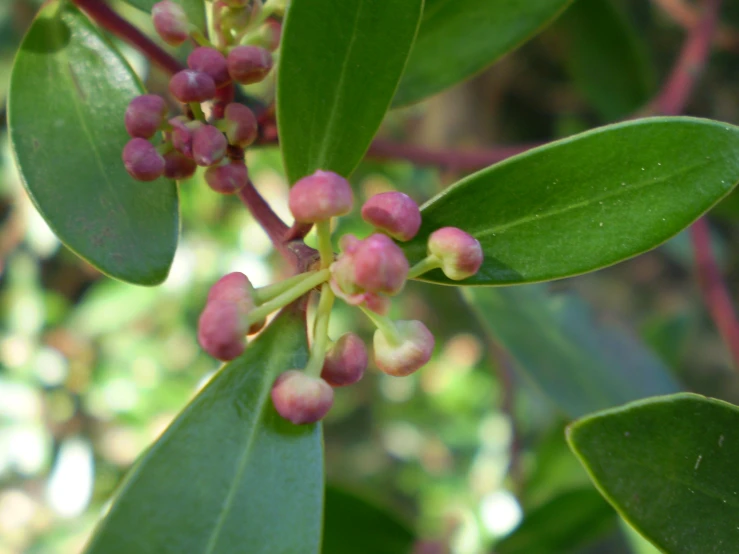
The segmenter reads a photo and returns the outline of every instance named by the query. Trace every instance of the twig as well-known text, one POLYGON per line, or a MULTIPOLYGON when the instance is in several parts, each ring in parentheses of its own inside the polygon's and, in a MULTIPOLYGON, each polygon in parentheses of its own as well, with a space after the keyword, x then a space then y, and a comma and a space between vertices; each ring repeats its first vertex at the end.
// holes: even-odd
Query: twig
MULTIPOLYGON (((653 0, 675 23, 689 30, 693 28, 700 20, 700 15, 693 5, 682 0, 653 0)), ((739 32, 733 28, 719 23, 715 33, 715 44, 722 49, 734 52, 739 52, 739 32)))

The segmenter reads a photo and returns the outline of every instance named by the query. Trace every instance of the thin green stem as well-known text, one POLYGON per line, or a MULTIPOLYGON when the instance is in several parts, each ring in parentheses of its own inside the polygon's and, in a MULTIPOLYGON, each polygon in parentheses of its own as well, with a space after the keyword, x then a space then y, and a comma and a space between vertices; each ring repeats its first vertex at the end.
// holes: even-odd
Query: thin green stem
POLYGON ((291 289, 303 281, 309 278, 317 272, 313 271, 314 272, 301 273, 276 283, 255 289, 253 295, 254 300, 257 305, 262 304, 275 298, 281 294, 291 289))
POLYGON ((304 295, 317 286, 327 281, 330 276, 329 269, 324 269, 316 272, 290 289, 282 293, 258 307, 249 314, 248 321, 249 325, 260 322, 270 314, 287 305, 304 295))
POLYGON ((314 338, 309 359, 304 372, 309 376, 316 377, 320 376, 322 370, 329 341, 328 333, 331 311, 335 296, 328 283, 324 283, 322 287, 321 294, 317 311, 314 330, 314 338))
POLYGON ((205 115, 199 102, 191 102, 188 104, 193 114, 193 117, 198 120, 205 121, 205 115))
POLYGON ((191 38, 200 46, 205 46, 212 47, 214 46, 208 38, 204 35, 202 31, 193 25, 190 34, 191 38))
POLYGON ((435 256, 428 256, 423 260, 419 262, 410 269, 407 278, 410 279, 414 279, 423 274, 431 270, 436 269, 441 267, 441 261, 435 256))
POLYGON ((330 220, 320 221, 316 223, 316 230, 318 242, 318 248, 321 260, 321 268, 328 268, 333 263, 334 255, 333 248, 331 242, 331 224, 330 220))
POLYGON ((398 345, 403 341, 393 321, 386 316, 381 315, 374 312, 365 307, 360 305, 359 307, 365 314, 385 336, 390 344, 394 345, 398 345))

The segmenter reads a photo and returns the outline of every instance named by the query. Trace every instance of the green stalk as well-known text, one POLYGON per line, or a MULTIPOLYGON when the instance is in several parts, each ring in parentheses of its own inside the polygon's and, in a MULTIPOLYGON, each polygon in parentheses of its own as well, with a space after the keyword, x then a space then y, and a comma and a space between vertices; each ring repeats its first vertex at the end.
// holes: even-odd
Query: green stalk
POLYGON ((205 116, 200 103, 196 102, 191 102, 188 104, 193 113, 194 118, 198 120, 205 121, 205 116))
POLYGON ((318 242, 318 248, 321 260, 321 268, 328 268, 333 263, 334 257, 333 248, 331 242, 331 224, 330 220, 320 221, 316 223, 316 230, 318 242))
POLYGON ((324 283, 322 287, 321 294, 315 320, 314 338, 309 359, 305 369, 306 374, 313 377, 319 377, 322 370, 329 341, 328 332, 331 311, 335 296, 328 283, 324 283))
POLYGON ((266 302, 254 310, 249 314, 248 321, 249 327, 253 324, 261 321, 270 314, 285 306, 304 295, 317 286, 327 281, 330 276, 329 270, 325 269, 314 273, 293 287, 266 302))
POLYGON ((374 312, 365 307, 360 305, 359 307, 365 314, 385 336, 390 344, 396 346, 401 344, 402 340, 393 321, 386 316, 381 315, 374 312))
POLYGON ((289 290, 305 280, 316 274, 316 270, 311 272, 301 273, 291 277, 277 283, 254 289, 253 294, 254 302, 258 305, 260 305, 275 298, 281 294, 289 290))
POLYGON ((431 270, 436 269, 441 267, 441 262, 436 256, 430 255, 423 260, 419 262, 410 269, 408 274, 407 279, 414 279, 427 272, 431 270))

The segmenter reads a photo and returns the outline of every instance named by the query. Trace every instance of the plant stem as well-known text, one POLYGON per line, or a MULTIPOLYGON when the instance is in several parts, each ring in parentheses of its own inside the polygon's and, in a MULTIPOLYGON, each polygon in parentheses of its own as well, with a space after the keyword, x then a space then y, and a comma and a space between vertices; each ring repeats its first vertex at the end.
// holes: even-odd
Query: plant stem
POLYGON ((238 194, 253 216, 264 230, 272 242, 276 249, 280 250, 284 257, 287 255, 283 239, 288 229, 287 225, 279 218, 272 209, 255 188, 251 180, 248 180, 247 185, 240 190, 238 194))
POLYGON ((427 272, 431 270, 436 269, 441 267, 441 262, 436 256, 430 255, 423 260, 419 262, 410 269, 408 274, 407 279, 414 279, 427 272))
POLYGON ((262 304, 275 298, 281 294, 291 289, 303 281, 309 278, 317 272, 313 271, 314 272, 301 273, 276 283, 255 289, 253 296, 255 303, 258 305, 262 304))
POLYGON ((275 311, 285 306, 309 292, 317 286, 327 281, 330 276, 329 269, 326 269, 315 272, 292 288, 278 295, 272 299, 264 303, 249 314, 248 321, 249 326, 262 320, 275 311))
POLYGON ((378 314, 361 305, 360 304, 359 308, 375 325, 387 339, 389 343, 395 346, 402 344, 402 339, 393 321, 389 317, 378 314))
POLYGON ((194 118, 201 121, 205 121, 205 115, 199 102, 191 102, 188 104, 193 114, 194 118))
POLYGON ((328 268, 333 263, 334 255, 331 239, 331 224, 330 220, 321 221, 316 223, 316 230, 318 241, 318 250, 320 255, 322 268, 328 268))
POLYGON ((328 283, 324 283, 322 287, 319 303, 316 315, 314 337, 310 357, 305 369, 305 373, 310 376, 319 377, 322 370, 328 345, 328 331, 331 311, 335 296, 328 283))

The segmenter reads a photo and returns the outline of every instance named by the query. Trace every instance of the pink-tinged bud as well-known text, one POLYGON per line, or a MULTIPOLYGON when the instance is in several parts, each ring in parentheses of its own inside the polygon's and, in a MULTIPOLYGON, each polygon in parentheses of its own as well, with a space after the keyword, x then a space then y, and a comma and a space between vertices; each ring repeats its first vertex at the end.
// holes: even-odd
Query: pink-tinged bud
POLYGON ((215 48, 202 46, 194 49, 187 58, 187 64, 190 69, 204 73, 210 76, 213 80, 216 88, 220 88, 231 83, 231 78, 229 74, 225 56, 215 48))
POLYGON ((409 270, 409 264, 402 250, 386 235, 374 234, 360 242, 353 257, 354 261, 354 279, 357 286, 366 291, 391 295, 397 294, 403 289, 409 270))
POLYGON ((221 131, 214 126, 210 125, 205 125, 196 129, 192 135, 192 153, 194 161, 201 166, 209 167, 221 161, 224 157, 227 151, 228 143, 226 138, 221 131))
POLYGON ((132 138, 125 146, 122 153, 122 157, 126 170, 134 179, 142 181, 151 181, 155 180, 163 175, 165 168, 165 161, 163 157, 150 142, 142 138, 132 138))
POLYGON ((453 227, 444 227, 432 233, 428 240, 428 253, 438 258, 442 264, 441 269, 448 278, 454 280, 461 280, 472 276, 477 273, 483 261, 483 253, 480 243, 473 237, 460 229, 453 227))
POLYGON ((364 293, 364 305, 370 310, 381 315, 385 315, 389 312, 390 304, 390 299, 386 296, 375 293, 364 293))
POLYGON ((238 46, 229 52, 227 59, 228 69, 230 75, 233 80, 241 84, 250 84, 262 81, 270 71, 273 65, 273 61, 271 53, 266 49, 256 46, 238 46))
MULTIPOLYGON (((244 322, 256 306, 254 300, 254 289, 247 276, 239 272, 233 272, 224 276, 215 283, 211 288, 208 295, 207 302, 210 303, 223 301, 235 305, 238 313, 244 322)), ((246 329, 246 333, 251 334, 255 333, 261 329, 265 322, 261 321, 253 324, 250 328, 246 329)))
POLYGON ((171 137, 172 143, 174 148, 186 156, 192 157, 192 137, 195 130, 205 125, 204 123, 198 120, 191 121, 186 116, 179 116, 169 120, 170 125, 172 125, 171 137))
POLYGON ((361 379, 367 366, 368 360, 368 354, 364 343, 360 337, 354 333, 346 333, 340 337, 326 354, 321 376, 330 386, 337 387, 352 385, 361 379))
POLYGON ((416 235, 421 225, 421 215, 418 205, 406 194, 399 192, 388 192, 375 195, 366 201, 362 208, 361 213, 363 219, 375 227, 385 232, 394 238, 401 241, 408 241, 416 235))
POLYGON ((264 34, 266 38, 266 43, 269 50, 274 51, 279 48, 282 31, 282 24, 276 20, 268 19, 265 23, 264 30, 264 34))
POLYGON ((172 46, 179 46, 185 42, 189 35, 189 29, 190 25, 186 14, 183 8, 178 4, 170 0, 164 0, 153 5, 151 10, 154 28, 161 38, 168 44, 172 46))
POLYGON ((291 189, 289 195, 289 208, 296 221, 303 223, 313 223, 348 214, 353 208, 353 196, 351 187, 346 179, 333 172, 318 170, 314 174, 298 180, 291 189))
POLYGON ((375 332, 373 342, 375 363, 380 370, 387 374, 394 376, 406 376, 416 371, 430 360, 435 344, 434 337, 422 322, 414 320, 408 321, 399 321, 395 323, 397 331, 400 337, 400 342, 394 345, 379 329, 375 332))
POLYGON ((224 194, 233 194, 237 192, 247 184, 248 176, 248 171, 246 166, 243 161, 234 161, 236 160, 209 167, 205 172, 205 179, 210 188, 215 191, 224 194))
POLYGON ((226 135, 228 139, 228 143, 242 148, 246 148, 256 140, 258 131, 258 125, 257 120, 252 110, 240 103, 233 102, 227 105, 224 112, 224 118, 226 125, 226 135))
POLYGON ((163 122, 167 112, 167 107, 163 98, 157 95, 141 95, 132 99, 127 108, 125 114, 125 126, 128 133, 131 137, 135 137, 147 139, 152 138, 163 122))
POLYGON ((172 150, 167 153, 164 156, 165 163, 164 174, 168 179, 183 180, 189 178, 195 173, 197 166, 193 160, 176 150, 172 150))
POLYGON ((312 377, 298 370, 290 370, 280 375, 275 382, 271 391, 273 403, 278 413, 284 418, 295 424, 305 424, 317 422, 324 417, 333 404, 333 391, 330 385, 320 378, 312 377))
POLYGON ((215 82, 208 74, 198 71, 187 69, 177 73, 170 79, 169 88, 170 93, 178 100, 183 103, 201 103, 210 100, 215 96, 216 90, 215 82))
POLYGON ((200 317, 198 327, 198 340, 202 347, 211 355, 219 360, 228 361, 237 357, 245 350, 244 337, 246 330, 244 326, 244 318, 240 313, 237 305, 223 300, 218 300, 207 303, 205 308, 200 317))

